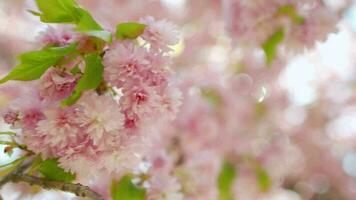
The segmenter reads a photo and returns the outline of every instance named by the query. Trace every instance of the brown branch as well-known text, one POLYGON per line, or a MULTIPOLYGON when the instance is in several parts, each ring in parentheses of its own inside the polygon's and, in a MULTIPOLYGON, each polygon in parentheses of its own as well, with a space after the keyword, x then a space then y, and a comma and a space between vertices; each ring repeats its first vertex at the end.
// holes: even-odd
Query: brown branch
MULTIPOLYGON (((0 182, 0 190, 6 183, 11 182, 25 182, 31 185, 36 185, 46 189, 51 189, 64 191, 73 193, 81 197, 87 197, 93 200, 103 200, 105 199, 88 187, 80 184, 67 183, 58 181, 53 181, 42 178, 37 177, 28 175, 23 173, 33 164, 34 160, 34 157, 30 157, 30 158, 22 162, 18 167, 3 178, 0 182)), ((0 200, 2 200, 2 198, 0 195, 0 200)))
POLYGON ((21 174, 22 173, 31 166, 34 160, 34 157, 30 157, 30 158, 22 162, 18 167, 3 178, 0 182, 0 188, 1 190, 2 186, 11 181, 17 174, 21 174))
MULTIPOLYGON (((18 174, 22 173, 28 169, 32 164, 34 160, 34 157, 30 157, 30 158, 22 162, 18 167, 3 178, 0 182, 0 191, 2 187, 3 186, 7 183, 11 181, 13 181, 12 180, 16 174, 18 174)), ((2 196, 0 194, 0 200, 3 200, 2 196)))
POLYGON ((37 177, 24 174, 17 174, 13 177, 12 181, 15 182, 25 182, 30 184, 31 185, 35 185, 43 187, 41 188, 59 190, 73 193, 78 196, 83 197, 87 197, 94 200, 103 200, 105 199, 88 187, 80 184, 67 183, 59 181, 53 181, 42 178, 37 177))

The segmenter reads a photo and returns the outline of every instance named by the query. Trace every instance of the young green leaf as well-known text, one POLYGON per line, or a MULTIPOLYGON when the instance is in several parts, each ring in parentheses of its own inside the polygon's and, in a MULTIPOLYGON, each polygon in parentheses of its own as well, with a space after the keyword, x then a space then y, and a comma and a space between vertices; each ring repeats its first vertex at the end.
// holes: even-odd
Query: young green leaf
POLYGON ((112 39, 112 36, 110 32, 103 30, 103 29, 94 19, 90 14, 89 12, 79 7, 75 7, 78 18, 79 19, 75 22, 76 24, 76 30, 90 36, 96 37, 100 39, 109 43, 111 43, 112 39))
POLYGON ((223 164, 218 177, 218 181, 219 197, 220 200, 233 200, 233 194, 231 190, 231 187, 234 181, 236 176, 236 172, 235 168, 231 163, 227 162, 226 162, 223 164))
POLYGON ((103 30, 101 26, 95 21, 88 11, 85 10, 79 7, 76 7, 76 13, 77 13, 79 17, 77 21, 76 20, 77 27, 75 28, 79 31, 84 31, 99 30, 103 30))
POLYGON ((44 160, 38 167, 38 170, 46 179, 55 181, 72 182, 74 179, 75 181, 75 174, 70 173, 65 171, 64 169, 60 167, 58 161, 55 159, 46 159, 48 160, 44 160))
POLYGON ((132 179, 130 175, 125 175, 127 176, 122 177, 120 181, 113 180, 111 187, 111 191, 112 199, 115 200, 144 200, 145 198, 146 190, 137 186, 136 185, 132 183, 132 179))
POLYGON ((304 17, 300 16, 297 12, 294 6, 292 5, 286 5, 281 7, 280 7, 277 12, 277 14, 286 15, 296 24, 303 24, 305 21, 304 17))
POLYGON ((42 22, 49 23, 72 23, 77 22, 78 18, 75 11, 75 7, 79 5, 73 0, 36 0, 37 5, 39 9, 42 13, 40 14, 40 18, 42 22))
POLYGON ((21 55, 20 58, 20 64, 15 67, 7 76, 0 80, 0 84, 4 83, 10 80, 14 80, 27 81, 39 79, 45 72, 49 68, 54 65, 61 60, 64 56, 76 51, 77 43, 73 43, 62 47, 48 47, 41 50, 28 52, 21 55))
POLYGON ((146 25, 138 23, 130 22, 126 22, 128 23, 122 23, 117 25, 116 30, 116 37, 119 39, 135 39, 143 33, 145 28, 146 28, 146 25))
POLYGON ((112 39, 111 33, 107 31, 104 31, 102 27, 95 21, 88 11, 82 8, 73 0, 36 0, 37 5, 39 9, 42 13, 31 11, 34 15, 39 16, 42 22, 49 23, 68 23, 76 25, 76 30, 83 33, 87 35, 96 37, 110 43, 112 39))
POLYGON ((271 186, 271 181, 269 176, 266 170, 261 167, 257 167, 256 170, 256 175, 259 187, 260 187, 261 191, 267 191, 271 186))
POLYGON ((102 80, 103 68, 101 56, 95 53, 91 53, 93 54, 89 54, 85 57, 85 61, 86 65, 84 73, 80 79, 74 90, 74 91, 71 96, 66 99, 62 101, 62 105, 71 105, 75 103, 80 97, 83 91, 92 89, 96 89, 100 84, 102 80))
POLYGON ((100 39, 109 43, 112 43, 112 36, 110 32, 103 30, 96 30, 92 31, 88 31, 82 32, 85 34, 89 36, 92 36, 100 39))
POLYGON ((266 42, 263 43, 262 47, 265 53, 266 58, 266 62, 267 64, 271 64, 271 63, 275 58, 278 45, 282 42, 285 36, 284 30, 282 29, 280 29, 267 39, 266 42))

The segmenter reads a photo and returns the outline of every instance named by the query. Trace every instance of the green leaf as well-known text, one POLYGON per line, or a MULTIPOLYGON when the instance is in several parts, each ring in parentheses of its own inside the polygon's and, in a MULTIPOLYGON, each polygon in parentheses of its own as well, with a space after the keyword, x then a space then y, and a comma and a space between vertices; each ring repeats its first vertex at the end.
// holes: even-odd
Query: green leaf
POLYGON ((49 23, 68 23, 76 25, 76 30, 83 33, 87 35, 96 37, 110 43, 112 39, 111 33, 107 31, 104 31, 102 27, 96 22, 89 12, 82 8, 73 0, 36 0, 39 9, 42 13, 31 11, 29 11, 35 15, 40 16, 42 22, 49 23))
POLYGON ((103 30, 103 29, 94 19, 90 14, 89 12, 79 7, 75 7, 75 12, 77 13, 78 19, 75 23, 76 23, 76 30, 90 36, 96 37, 100 39, 109 43, 113 42, 112 41, 112 36, 110 32, 103 30))
POLYGON ((145 198, 146 190, 143 188, 141 188, 132 183, 132 179, 130 175, 125 175, 127 176, 122 177, 120 181, 113 180, 112 183, 111 187, 111 191, 112 199, 115 200, 144 200, 145 198))
POLYGON ((234 165, 228 162, 224 162, 224 164, 223 164, 218 177, 218 181, 219 199, 222 200, 232 200, 234 199, 233 195, 234 196, 231 190, 231 187, 236 177, 236 171, 234 165))
POLYGON ((65 56, 75 51, 76 51, 77 43, 73 43, 66 46, 60 47, 48 47, 41 50, 28 52, 21 55, 20 58, 20 64, 15 67, 7 76, 0 80, 0 84, 4 83, 10 80, 14 80, 27 81, 39 79, 45 72, 49 68, 54 65, 58 62, 65 56))
POLYGON ((299 24, 303 24, 305 22, 305 18, 299 15, 296 10, 294 6, 292 5, 287 5, 280 7, 277 12, 277 14, 287 15, 294 23, 299 24))
POLYGON ((76 65, 76 66, 72 68, 70 72, 71 72, 72 75, 75 75, 81 73, 81 71, 78 65, 76 65))
POLYGON ((76 10, 76 12, 79 17, 77 21, 76 22, 77 26, 77 30, 80 31, 84 31, 99 30, 103 30, 101 26, 95 21, 88 11, 85 10, 81 8, 77 7, 76 10))
POLYGON ((100 39, 109 43, 112 43, 112 36, 110 32, 102 30, 98 30, 94 31, 88 31, 82 32, 85 34, 89 36, 92 36, 100 39))
POLYGON ((74 90, 74 91, 71 96, 66 99, 62 101, 62 105, 66 105, 68 106, 74 104, 80 97, 83 91, 92 89, 96 89, 100 84, 102 80, 103 68, 101 56, 95 53, 92 53, 85 56, 85 61, 86 65, 84 73, 80 79, 74 90))
POLYGON ((278 45, 282 42, 285 36, 284 30, 282 29, 280 29, 267 39, 266 42, 263 43, 262 47, 264 51, 266 56, 266 60, 267 64, 270 64, 275 58, 278 45))
POLYGON ((116 37, 119 39, 135 39, 143 33, 145 28, 146 28, 146 25, 138 23, 130 22, 126 22, 128 23, 122 23, 117 25, 116 30, 116 37))
POLYGON ((78 19, 77 15, 75 13, 75 7, 79 5, 73 0, 36 0, 37 5, 39 9, 42 13, 40 15, 41 21, 47 23, 73 23, 77 21, 78 19))
POLYGON ((55 181, 72 182, 74 179, 75 181, 75 174, 70 173, 65 171, 64 169, 60 167, 58 162, 57 159, 48 159, 46 160, 45 160, 39 165, 37 169, 45 178, 49 180, 55 181))
POLYGON ((261 191, 265 191, 269 190, 269 189, 271 186, 271 181, 269 176, 266 170, 261 167, 257 167, 256 170, 256 175, 259 187, 260 187, 261 191))

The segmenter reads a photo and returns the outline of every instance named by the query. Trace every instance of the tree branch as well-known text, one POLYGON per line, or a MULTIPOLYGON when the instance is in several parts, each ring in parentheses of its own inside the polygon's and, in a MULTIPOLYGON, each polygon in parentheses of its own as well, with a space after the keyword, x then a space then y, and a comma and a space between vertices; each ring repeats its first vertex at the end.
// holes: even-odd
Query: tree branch
MULTIPOLYGON (((31 166, 34 160, 34 157, 30 157, 30 158, 22 162, 19 167, 18 167, 3 178, 0 182, 0 191, 2 187, 3 186, 7 183, 11 181, 13 181, 12 180, 16 174, 18 174, 22 173, 31 166)), ((0 194, 0 200, 3 200, 2 196, 0 194)))
MULTIPOLYGON (((67 183, 58 181, 53 181, 42 178, 37 177, 28 175, 23 173, 33 164, 34 160, 34 157, 31 157, 23 162, 14 170, 4 177, 0 182, 0 190, 6 183, 11 182, 25 182, 30 184, 31 185, 36 185, 46 189, 51 189, 64 191, 73 193, 78 196, 83 197, 87 197, 94 200, 103 200, 105 199, 88 187, 80 184, 67 183)), ((0 200, 2 200, 2 198, 0 195, 0 200)))
POLYGON ((21 174, 22 173, 31 166, 34 160, 34 157, 30 157, 30 158, 22 162, 18 167, 3 178, 0 182, 0 188, 1 190, 2 186, 11 181, 17 174, 21 174))
POLYGON ((37 177, 24 174, 17 174, 13 177, 12 181, 15 182, 25 182, 30 184, 31 185, 35 185, 40 186, 46 189, 51 189, 64 191, 73 193, 78 196, 82 197, 86 197, 90 198, 94 200, 103 200, 105 199, 88 187, 77 183, 77 184, 63 182, 57 181, 53 181, 42 178, 37 177))

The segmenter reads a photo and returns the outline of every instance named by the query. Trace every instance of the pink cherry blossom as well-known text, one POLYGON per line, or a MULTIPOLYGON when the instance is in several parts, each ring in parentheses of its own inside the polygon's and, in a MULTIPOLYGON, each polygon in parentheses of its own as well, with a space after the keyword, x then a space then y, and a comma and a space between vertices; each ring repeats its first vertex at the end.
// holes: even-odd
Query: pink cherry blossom
POLYGON ((78 79, 79 78, 66 72, 61 72, 57 70, 51 70, 42 78, 42 82, 40 86, 40 96, 46 100, 51 100, 55 101, 68 98, 73 91, 78 79))
POLYGON ((177 27, 173 24, 165 20, 156 21, 152 16, 148 16, 139 20, 140 23, 146 24, 147 26, 142 37, 145 40, 150 44, 152 49, 166 51, 172 50, 168 47, 177 44, 179 41, 177 27))
POLYGON ((105 77, 109 82, 115 86, 120 87, 122 86, 124 82, 129 81, 140 81, 141 77, 140 78, 140 73, 146 69, 149 62, 146 60, 147 52, 143 47, 138 46, 131 42, 128 41, 123 43, 119 42, 112 45, 108 52, 107 51, 104 57, 104 65, 106 66, 105 71, 105 77))
POLYGON ((40 135, 44 136, 44 144, 42 145, 47 145, 52 148, 56 149, 60 149, 64 148, 71 142, 76 141, 76 140, 80 134, 81 130, 79 126, 75 121, 77 115, 75 110, 72 108, 61 109, 59 108, 50 108, 44 111, 45 119, 38 122, 36 130, 40 135))
POLYGON ((75 41, 79 38, 79 34, 77 33, 76 33, 68 28, 58 27, 60 28, 49 26, 48 26, 46 30, 42 32, 39 36, 39 40, 42 44, 47 45, 54 45, 63 46, 71 43, 75 41))
POLYGON ((99 96, 94 93, 86 93, 79 101, 77 104, 79 111, 76 119, 75 120, 81 128, 84 128, 86 133, 90 136, 94 143, 94 144, 98 144, 105 135, 110 134, 119 134, 123 129, 124 116, 119 109, 119 104, 115 100, 108 96, 99 96))
MULTIPOLYGON (((32 19, 13 18, 12 9, 19 13, 21 5, 32 6, 24 2, 4 3, 4 14, 11 16, 11 29, 2 31, 0 63, 11 67, 13 54, 30 48, 39 49, 44 46, 62 46, 74 42, 79 42, 78 51, 68 56, 48 69, 39 80, 24 82, 12 80, 0 87, 0 104, 2 117, 17 134, 11 139, 22 145, 23 155, 29 151, 45 159, 54 157, 65 171, 75 173, 77 178, 74 182, 88 186, 106 199, 111 199, 111 182, 130 174, 133 184, 146 190, 145 200, 220 200, 219 181, 223 164, 228 162, 237 174, 230 176, 229 189, 232 199, 246 200, 305 199, 337 199, 354 200, 356 195, 353 165, 355 144, 354 115, 355 110, 354 59, 349 62, 334 63, 350 52, 340 47, 352 49, 354 34, 345 23, 348 0, 333 1, 313 0, 292 1, 288 0, 210 0, 174 1, 108 0, 104 2, 81 0, 85 8, 89 9, 104 29, 114 33, 116 24, 136 21, 146 26, 143 33, 136 38, 122 40, 113 36, 112 44, 65 26, 48 27, 46 31, 40 33, 39 42, 29 44, 32 28, 24 36, 15 21, 33 24, 32 19), (60 101, 71 95, 87 67, 83 59, 89 53, 97 53, 103 59, 104 75, 98 88, 87 88, 72 106, 64 106, 60 101), (302 85, 302 78, 308 78, 305 95, 311 98, 310 102, 298 102, 293 98, 299 91, 289 88, 290 81, 302 85), (266 43, 275 33, 284 33, 273 40, 276 55, 272 63, 266 63, 266 43), (285 75, 296 63, 298 68, 293 74, 297 79, 285 75), (74 75, 71 70, 77 65, 81 71, 74 75), (339 37, 343 38, 345 45, 332 40, 339 37), (335 59, 325 61, 318 54, 335 59), (177 27, 181 27, 182 35, 177 31, 177 27), (332 52, 335 45, 341 48, 332 52), (310 63, 303 62, 311 56, 310 63), (314 72, 304 72, 305 67, 314 72), (176 25, 165 19, 172 20, 176 25)), ((29 193, 28 189, 9 185, 17 190, 29 193)))

